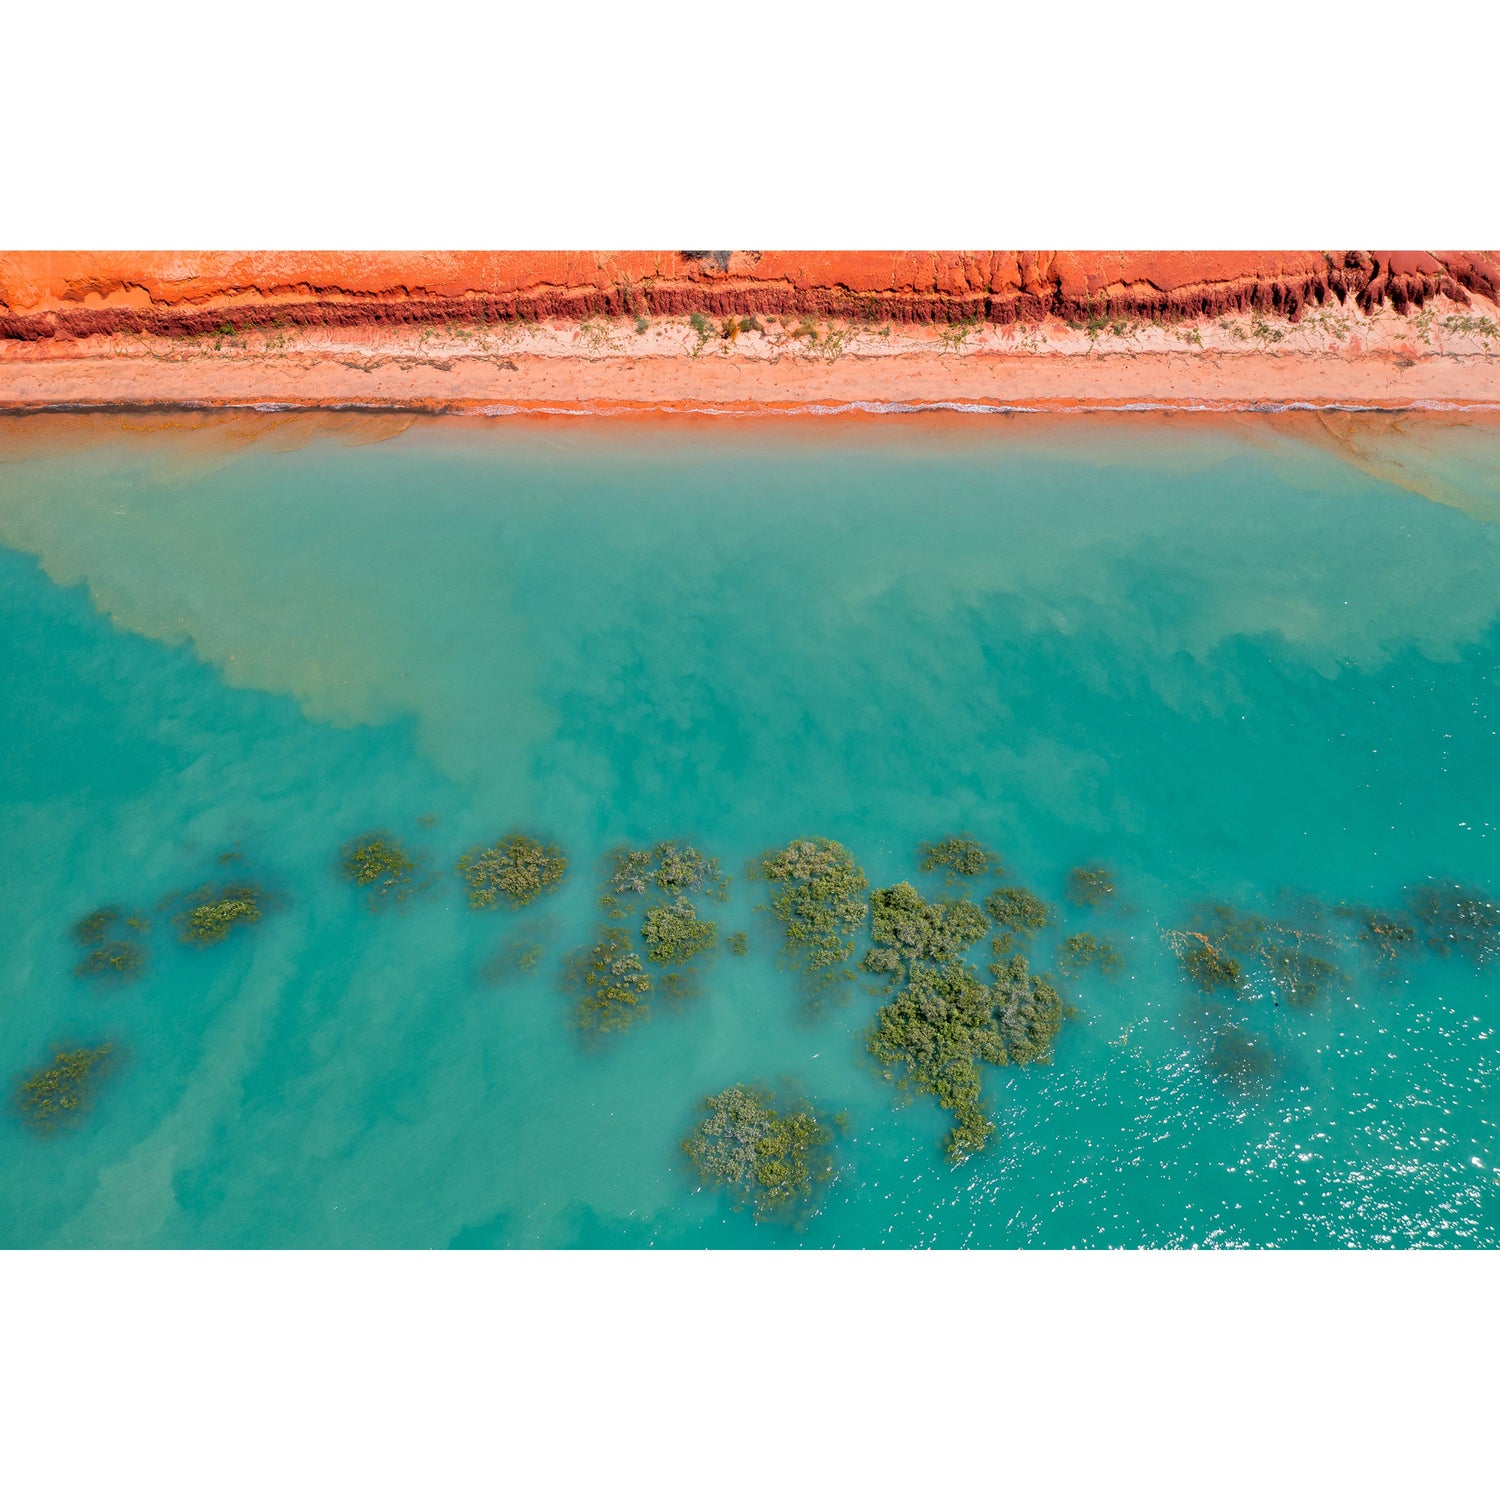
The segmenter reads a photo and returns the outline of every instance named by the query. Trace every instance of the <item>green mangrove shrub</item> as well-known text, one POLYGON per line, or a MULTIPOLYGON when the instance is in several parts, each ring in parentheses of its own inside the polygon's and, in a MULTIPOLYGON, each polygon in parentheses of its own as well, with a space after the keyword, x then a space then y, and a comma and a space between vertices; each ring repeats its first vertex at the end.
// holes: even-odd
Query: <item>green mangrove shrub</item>
POLYGON ((981 1104, 980 1063, 998 1066, 1046 1061, 1062 1020, 1062 1000, 1051 984, 1031 974, 1025 958, 1017 954, 993 969, 994 984, 986 986, 972 965, 954 961, 941 966, 915 965, 904 988, 879 1011, 866 1043, 886 1078, 907 1094, 932 1096, 956 1118, 944 1144, 950 1160, 958 1161, 983 1148, 995 1128, 981 1104))
POLYGON ((1282 930, 1258 914, 1241 912, 1229 903, 1213 902, 1195 907, 1189 918, 1189 927, 1216 948, 1244 959, 1250 959, 1262 950, 1269 936, 1282 930))
POLYGON ((1294 1007, 1308 1008, 1330 989, 1346 983, 1347 978, 1328 954, 1336 950, 1337 942, 1322 929, 1323 909, 1315 902, 1303 902, 1295 925, 1238 910, 1227 902, 1213 902, 1194 908, 1185 931, 1167 935, 1189 979, 1204 993, 1223 988, 1239 989, 1247 979, 1246 965, 1261 964, 1276 996, 1294 1007))
POLYGON ((844 966, 855 950, 856 936, 868 915, 867 880, 852 856, 841 844, 825 838, 795 840, 782 850, 765 855, 753 864, 751 871, 774 886, 770 907, 783 929, 783 954, 787 961, 826 981, 849 974, 844 966))
POLYGON ((1060 994, 1047 980, 1031 973, 1026 959, 1021 955, 1014 955, 990 969, 993 977, 992 992, 1000 1033, 1009 1061, 1019 1065, 1050 1061, 1052 1045, 1060 1031, 1064 1008, 1060 994))
POLYGON ((62 1124, 74 1124, 86 1109, 113 1050, 112 1044, 105 1043, 95 1047, 71 1050, 57 1049, 50 1063, 36 1070, 21 1081, 18 1091, 18 1104, 26 1124, 40 1132, 49 1132, 62 1124))
POLYGON ((955 1162, 982 1148, 995 1128, 981 1105, 980 1062, 1003 1066, 1008 1060, 991 993, 971 965, 955 963, 940 969, 915 968, 906 986, 879 1011, 866 1044, 887 1079, 908 1095, 932 1095, 956 1120, 944 1143, 948 1156, 955 1162))
POLYGON ((523 937, 516 937, 504 945, 498 953, 483 966, 480 976, 489 984, 502 985, 521 975, 535 970, 546 952, 541 942, 523 937))
POLYGON ((461 857, 456 870, 469 886, 469 904, 477 910, 495 906, 502 895, 512 907, 524 906, 558 885, 568 866, 568 859, 559 849, 526 835, 511 833, 492 846, 478 846, 461 857))
POLYGON ((833 1149, 835 1130, 806 1103, 780 1104, 771 1090, 739 1083, 703 1100, 701 1119, 681 1144, 703 1186, 728 1192, 738 1208, 750 1207, 756 1221, 786 1220, 798 1227, 816 1212, 821 1189, 835 1176, 833 1149))
POLYGON ((345 879, 364 891, 371 909, 405 900, 412 892, 419 865, 393 837, 383 831, 374 831, 357 837, 344 845, 340 855, 340 869, 345 879))
POLYGON ((569 956, 564 969, 565 977, 578 993, 576 1022, 583 1031, 607 1033, 624 1029, 649 1014, 646 998, 652 988, 652 979, 633 947, 628 929, 606 926, 593 946, 569 956))
POLYGON ((735 956, 745 956, 748 952, 748 935, 743 931, 735 931, 728 936, 727 945, 730 953, 735 956))
POLYGON ((99 908, 74 924, 72 934, 75 944, 87 950, 74 967, 74 975, 91 979, 124 982, 139 976, 147 966, 147 950, 139 938, 149 931, 149 919, 136 915, 128 915, 118 907, 99 908))
POLYGON ((1077 977, 1092 967, 1107 977, 1115 977, 1124 971, 1124 958, 1109 939, 1102 939, 1086 932, 1068 936, 1059 947, 1056 961, 1058 970, 1067 977, 1077 977))
POLYGON ((721 901, 727 899, 728 879, 723 876, 718 860, 704 854, 693 846, 675 841, 663 841, 648 849, 619 848, 610 853, 609 889, 616 895, 644 894, 652 885, 671 895, 694 893, 708 894, 721 901))
POLYGON ((1014 942, 1028 940, 1049 925, 1052 919, 1052 908, 1026 887, 1008 887, 999 889, 986 898, 984 906, 998 930, 993 949, 997 956, 1009 951, 1014 942))
POLYGON ((714 922, 700 919, 692 903, 683 896, 679 896, 671 905, 658 905, 647 909, 642 930, 648 959, 654 963, 666 965, 686 962, 715 946, 717 942, 717 928, 714 922))
POLYGON ((868 972, 901 975, 914 963, 942 964, 957 958, 987 933, 990 926, 982 911, 966 898, 943 903, 929 903, 907 882, 871 893, 873 947, 861 963, 868 972))
POLYGON ((205 887, 186 898, 185 908, 177 918, 179 939, 182 943, 198 947, 214 945, 222 941, 237 927, 253 925, 261 921, 263 914, 263 894, 258 886, 240 883, 205 887))
POLYGON ((926 874, 941 869, 959 877, 970 878, 988 873, 999 874, 1001 870, 1000 857, 969 835, 957 835, 923 844, 919 851, 919 869, 926 874))
POLYGON ((143 945, 132 940, 125 939, 106 943, 92 950, 74 966, 76 976, 102 979, 125 980, 138 976, 146 968, 146 951, 143 945))

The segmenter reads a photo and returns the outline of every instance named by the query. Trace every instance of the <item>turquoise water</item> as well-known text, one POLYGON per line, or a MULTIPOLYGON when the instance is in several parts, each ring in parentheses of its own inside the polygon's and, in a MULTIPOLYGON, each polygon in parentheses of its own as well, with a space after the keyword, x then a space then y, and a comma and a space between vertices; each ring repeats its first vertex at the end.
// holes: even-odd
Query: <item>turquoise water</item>
POLYGON ((1341 958, 1350 981, 1306 1010, 1278 1004, 1263 983, 1209 1002, 1185 983, 1162 935, 1207 897, 1274 914, 1299 896, 1391 906, 1412 882, 1447 878, 1494 889, 1500 807, 1500 529, 1486 511, 1500 439, 1467 430, 1440 504, 1270 424, 1082 418, 661 423, 427 421, 380 442, 268 423, 269 437, 14 425, 0 454, 0 1069, 13 1084, 65 1042, 112 1041, 118 1061, 77 1128, 39 1136, 13 1110, 0 1120, 1 1242, 15 1246, 1458 1246, 1499 1244, 1495 970, 1423 954, 1385 971, 1352 941, 1341 958), (1049 1066, 985 1070, 995 1136, 985 1152, 952 1167, 939 1146, 948 1122, 931 1099, 903 1105, 863 1052, 878 998, 861 984, 810 1008, 742 871, 750 857, 799 835, 842 840, 876 885, 913 878, 918 842, 962 830, 1001 849, 1011 878, 1061 903, 1068 868, 1099 859, 1116 871, 1120 902, 1037 940, 1041 968, 1064 930, 1110 934, 1127 957, 1124 975, 1063 984, 1072 1005, 1049 1066), (750 933, 749 956, 712 958, 700 994, 592 1046, 572 1025, 559 964, 596 926, 601 856, 615 843, 690 837, 736 876, 719 924, 750 933), (803 1230, 755 1221, 693 1182, 678 1146, 703 1095, 737 1082, 789 1080, 849 1121, 823 1211, 803 1230), (449 872, 461 851, 516 827, 547 833, 573 860, 562 890, 521 912, 470 911, 452 874, 396 911, 370 912, 337 873, 339 846, 384 826, 449 872), (184 948, 157 911, 143 978, 106 989, 73 976, 72 922, 105 902, 153 912, 169 893, 245 874, 268 885, 276 909, 217 948, 184 948), (1212 1066, 1223 1034, 1255 1037, 1271 1069, 1251 1085, 1212 1066), (544 947, 538 968, 497 984, 486 967, 517 936, 544 947))

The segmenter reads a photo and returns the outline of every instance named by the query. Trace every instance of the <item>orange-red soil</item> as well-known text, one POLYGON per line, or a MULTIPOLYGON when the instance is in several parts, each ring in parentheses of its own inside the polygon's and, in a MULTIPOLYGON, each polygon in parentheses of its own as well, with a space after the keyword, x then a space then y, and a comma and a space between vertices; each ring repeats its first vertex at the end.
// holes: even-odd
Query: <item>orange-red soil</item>
POLYGON ((1491 405, 1500 401, 1500 256, 1492 252, 742 252, 270 253, 0 253, 0 408, 192 405, 368 406, 419 409, 971 404, 1013 406, 1491 405))

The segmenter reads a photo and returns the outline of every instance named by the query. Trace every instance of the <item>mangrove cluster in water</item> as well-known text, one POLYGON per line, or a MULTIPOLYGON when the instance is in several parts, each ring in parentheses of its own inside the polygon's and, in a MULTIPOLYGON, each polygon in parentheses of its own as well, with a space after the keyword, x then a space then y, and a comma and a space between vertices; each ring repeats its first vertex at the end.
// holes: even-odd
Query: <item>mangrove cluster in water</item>
POLYGON ((1001 871, 1001 861, 998 855, 969 835, 958 835, 922 844, 919 852, 919 868, 922 873, 929 873, 941 869, 963 878, 971 878, 990 873, 998 875, 1001 871))
POLYGON ((340 866, 344 878, 365 891, 368 903, 372 909, 388 904, 404 901, 412 892, 419 865, 392 836, 382 831, 374 831, 352 840, 341 849, 340 866))
POLYGON ((207 886, 186 898, 185 908, 177 918, 180 942, 195 946, 209 946, 221 942, 237 927, 258 923, 262 918, 262 891, 252 884, 227 884, 221 887, 207 886))
POLYGON ((106 1043, 93 1048, 57 1051, 50 1064, 36 1070, 21 1082, 18 1092, 19 1107, 28 1124, 34 1129, 48 1131, 61 1124, 74 1122, 86 1107, 105 1063, 113 1051, 113 1045, 106 1043))
POLYGON ((149 930, 149 920, 137 915, 128 915, 118 907, 98 908, 75 924, 71 932, 76 945, 87 950, 74 967, 74 975, 100 980, 125 981, 139 976, 146 967, 147 951, 141 939, 149 930))
POLYGON ((680 894, 671 905, 650 906, 645 915, 642 931, 648 958, 653 963, 664 965, 684 963, 713 948, 717 941, 717 928, 714 922, 699 918, 693 904, 680 894))
POLYGON ((681 1145, 705 1186, 725 1190, 740 1207, 750 1207, 757 1221, 784 1220, 798 1226, 815 1211, 819 1191, 834 1176, 834 1129, 806 1103, 780 1104, 772 1091, 753 1086, 735 1085, 703 1101, 703 1117, 681 1145))
POLYGON ((868 881, 854 859, 840 843, 820 838, 794 840, 785 849, 765 855, 753 865, 753 872, 774 886, 770 907, 783 929, 783 954, 788 962, 809 972, 821 983, 849 975, 845 965, 853 953, 868 911, 868 881))
POLYGON ((612 851, 609 887, 618 895, 644 894, 652 884, 670 895, 707 894, 721 901, 727 899, 727 878, 723 876, 718 860, 689 845, 674 841, 663 841, 648 849, 622 848, 612 851))
POLYGON ((986 898, 984 906, 998 931, 993 946, 997 956, 1007 952, 1016 941, 1026 941, 1048 926, 1052 919, 1052 908, 1026 887, 1008 887, 999 889, 986 898))
POLYGON ((1124 958, 1109 939, 1102 939, 1086 932, 1069 935, 1059 946, 1056 961, 1058 970, 1067 977, 1076 977, 1095 967, 1106 977, 1115 977, 1124 971, 1124 958))
POLYGON ((959 957, 988 932, 989 924, 982 911, 967 899, 929 903, 906 881, 892 887, 875 891, 870 898, 874 946, 861 962, 866 971, 900 977, 915 963, 941 965, 959 957))
POLYGON ((519 975, 530 973, 536 969, 544 955, 545 949, 538 936, 532 933, 521 933, 512 938, 481 970, 481 977, 490 984, 503 985, 519 975))
POLYGON ((527 835, 510 834, 494 845, 476 847, 461 857, 457 865, 458 874, 469 884, 469 903, 475 909, 491 908, 503 896, 511 906, 518 907, 528 904, 560 883, 568 866, 568 860, 560 850, 527 835))
POLYGON ((605 1033, 624 1029, 649 1013, 646 998, 652 988, 652 979, 632 945, 630 931, 616 927, 605 927, 594 945, 570 956, 565 965, 565 977, 578 992, 576 1022, 585 1031, 605 1033))
POLYGON ((868 1039, 868 1049, 881 1065, 884 1076, 912 1095, 930 1095, 957 1118, 944 1143, 950 1159, 957 1161, 982 1148, 995 1128, 981 1104, 980 1063, 998 1066, 1046 1061, 1061 1025, 1063 1010, 1060 994, 1045 980, 1031 973, 1025 957, 1016 955, 992 967, 993 984, 985 985, 974 966, 956 960, 939 966, 914 964, 903 989, 879 1011, 868 1039))

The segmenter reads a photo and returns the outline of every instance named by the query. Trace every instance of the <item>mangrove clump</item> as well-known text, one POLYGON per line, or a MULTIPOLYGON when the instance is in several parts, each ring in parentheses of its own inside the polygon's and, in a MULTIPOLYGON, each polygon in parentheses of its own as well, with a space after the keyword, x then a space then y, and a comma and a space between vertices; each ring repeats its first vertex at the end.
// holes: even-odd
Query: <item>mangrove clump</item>
POLYGON ((1066 880, 1066 893, 1068 901, 1075 906, 1097 907, 1113 900, 1117 893, 1117 888, 1113 875, 1104 865, 1095 864, 1076 867, 1068 872, 1066 880))
POLYGON ((117 940, 105 943, 89 952, 74 968, 74 974, 82 977, 126 979, 141 973, 146 965, 146 951, 143 945, 132 940, 117 940))
POLYGON ((620 895, 643 894, 651 884, 671 895, 694 893, 708 894, 721 901, 727 899, 727 879, 723 876, 718 860, 689 845, 673 841, 663 841, 648 849, 623 848, 612 851, 609 883, 613 892, 620 895))
POLYGON ((919 868, 924 874, 943 869, 958 877, 971 878, 990 872, 998 874, 1001 869, 1000 857, 969 835, 958 835, 923 844, 919 851, 919 868))
POLYGON ((730 953, 735 956, 745 956, 748 951, 748 935, 743 931, 737 931, 730 934, 727 940, 727 945, 730 953))
POLYGON ((944 1143, 948 1156, 955 1162, 982 1148, 995 1128, 981 1105, 980 1062, 998 1066, 1045 1061, 1062 1022, 1061 997, 1049 983, 1031 975, 1025 958, 1017 955, 992 970, 996 982, 987 987, 971 965, 955 961, 939 967, 916 965, 902 991, 879 1011, 867 1044, 886 1077, 908 1093, 930 1095, 957 1118, 944 1143))
POLYGON ((472 908, 482 909, 494 906, 502 895, 514 907, 524 906, 559 884, 568 866, 568 860, 559 849, 526 835, 512 834, 502 838, 496 845, 475 847, 459 859, 457 871, 470 887, 469 901, 472 908))
POLYGON ((717 941, 717 928, 714 922, 700 919, 691 902, 679 895, 671 906, 659 905, 647 909, 642 929, 648 960, 658 964, 673 964, 686 962, 715 946, 717 941))
POLYGON ((91 1099, 93 1090, 113 1049, 111 1044, 106 1043, 96 1047, 56 1052, 50 1064, 35 1071, 21 1082, 18 1093, 19 1107, 28 1124, 34 1129, 49 1131, 62 1124, 75 1123, 91 1099))
POLYGON ((516 975, 530 973, 537 967, 544 955, 545 950, 541 942, 518 936, 505 945, 481 970, 481 977, 491 984, 502 985, 513 979, 516 975))
POLYGON ((1010 1062, 1021 1065, 1050 1061, 1052 1045, 1060 1031, 1064 1007, 1058 991, 1045 979, 1031 974, 1025 956, 1015 955, 990 969, 993 979, 992 992, 1002 1039, 1010 1062))
POLYGON ((868 913, 867 879, 848 851, 840 843, 825 839, 801 839, 756 861, 754 871, 776 887, 770 905, 783 930, 783 953, 789 961, 827 980, 848 972, 842 968, 854 951, 856 936, 868 913))
POLYGON ((815 1212, 820 1189, 834 1176, 834 1130, 806 1103, 780 1105, 769 1089, 737 1084, 703 1101, 703 1117, 681 1145, 704 1186, 725 1190, 740 1207, 750 1207, 757 1222, 787 1220, 797 1227, 815 1212))
POLYGON ((149 921, 143 917, 125 914, 119 907, 106 907, 96 910, 73 925, 72 934, 76 945, 89 949, 72 970, 76 976, 122 982, 137 976, 146 969, 147 949, 137 937, 149 931, 149 921))
POLYGON ((403 901, 411 894, 418 865, 395 839, 385 832, 371 832, 350 841, 341 849, 340 866, 344 878, 365 891, 370 908, 403 901))
POLYGON ((599 940, 591 948, 570 956, 565 967, 566 978, 580 991, 576 1016, 577 1023, 583 1030, 605 1033, 623 1029, 648 1014, 646 998, 652 987, 652 980, 632 946, 629 930, 609 926, 601 932, 599 940))
POLYGON ((1076 977, 1094 966, 1106 977, 1114 977, 1124 971, 1124 959, 1110 940, 1098 938, 1085 932, 1071 935, 1060 945, 1057 956, 1057 967, 1065 976, 1076 977))
POLYGON ((1025 887, 1000 888, 985 899, 984 907, 1000 931, 994 945, 997 956, 1008 951, 1014 940, 1027 940, 1050 924, 1052 914, 1050 906, 1025 887))
POLYGON ((941 964, 957 958, 988 932, 988 922, 979 908, 965 898, 943 903, 929 903, 907 881, 875 892, 871 896, 872 934, 875 945, 861 964, 869 972, 899 974, 915 962, 941 964))
POLYGON ((188 897, 185 911, 178 917, 179 939, 184 943, 196 946, 214 945, 222 941, 237 927, 257 924, 262 918, 262 894, 256 886, 245 884, 231 884, 216 888, 209 886, 188 897))
POLYGON ((1258 914, 1241 912, 1226 902, 1213 902, 1195 909, 1190 918, 1191 927, 1209 940, 1215 948, 1245 958, 1251 958, 1261 951, 1269 934, 1280 930, 1258 914))

